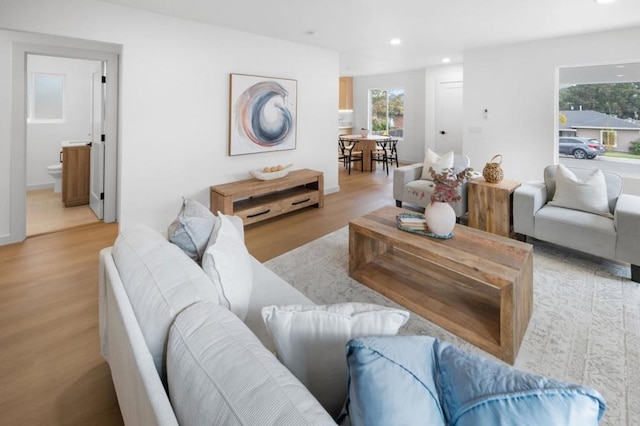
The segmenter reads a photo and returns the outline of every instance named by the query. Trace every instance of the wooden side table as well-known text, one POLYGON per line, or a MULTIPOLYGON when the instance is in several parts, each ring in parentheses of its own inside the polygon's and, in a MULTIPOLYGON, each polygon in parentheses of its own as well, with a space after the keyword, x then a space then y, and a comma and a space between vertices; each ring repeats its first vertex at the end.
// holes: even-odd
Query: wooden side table
POLYGON ((468 182, 468 196, 469 226, 478 229, 506 237, 512 237, 513 214, 512 203, 514 190, 522 184, 519 181, 511 179, 504 179, 497 183, 490 183, 486 181, 481 177, 468 182))

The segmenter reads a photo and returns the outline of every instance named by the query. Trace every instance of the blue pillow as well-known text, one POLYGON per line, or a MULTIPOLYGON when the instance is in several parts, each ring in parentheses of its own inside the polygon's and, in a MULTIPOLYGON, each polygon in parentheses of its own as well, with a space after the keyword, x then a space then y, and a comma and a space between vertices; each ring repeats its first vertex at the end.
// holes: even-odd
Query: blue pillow
POLYGON ((606 410, 606 404, 602 396, 595 390, 575 384, 566 383, 541 376, 520 371, 506 365, 465 352, 447 343, 437 342, 435 348, 439 374, 438 386, 445 414, 449 424, 458 426, 475 425, 558 425, 575 426, 597 425, 606 410))
POLYGON ((394 336, 392 337, 370 337, 353 339, 347 344, 346 351, 349 378, 348 385, 347 411, 352 425, 409 425, 413 424, 432 425, 445 425, 444 418, 435 383, 434 338, 419 336, 394 336))
POLYGON ((499 425, 503 426, 550 425, 576 426, 597 425, 606 410, 606 403, 598 391, 582 386, 563 382, 517 370, 505 364, 465 352, 451 345, 426 336, 391 336, 387 337, 365 337, 352 340, 347 344, 346 351, 349 377, 348 388, 347 411, 352 425, 453 425, 460 426, 499 425))

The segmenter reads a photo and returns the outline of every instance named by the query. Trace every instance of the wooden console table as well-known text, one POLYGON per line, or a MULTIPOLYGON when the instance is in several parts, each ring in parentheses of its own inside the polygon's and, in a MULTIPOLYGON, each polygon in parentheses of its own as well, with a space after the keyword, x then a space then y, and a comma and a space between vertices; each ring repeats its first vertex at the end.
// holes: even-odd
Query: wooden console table
POLYGON ((218 211, 228 215, 236 215, 242 218, 244 224, 247 225, 310 206, 315 205, 319 208, 323 207, 324 201, 324 192, 323 173, 309 169, 293 170, 285 177, 278 179, 262 181, 254 178, 210 187, 210 209, 214 214, 218 211))
POLYGON ((468 196, 469 226, 478 229, 506 237, 512 237, 513 214, 512 203, 514 191, 522 184, 519 181, 511 179, 504 179, 497 183, 490 183, 486 181, 481 177, 468 182, 468 196))
POLYGON ((351 221, 349 225, 349 276, 475 345, 509 363, 514 363, 527 328, 533 308, 533 249, 531 245, 460 225, 455 225, 453 238, 444 240, 402 231, 397 228, 396 215, 408 211, 393 207, 385 207, 351 221))

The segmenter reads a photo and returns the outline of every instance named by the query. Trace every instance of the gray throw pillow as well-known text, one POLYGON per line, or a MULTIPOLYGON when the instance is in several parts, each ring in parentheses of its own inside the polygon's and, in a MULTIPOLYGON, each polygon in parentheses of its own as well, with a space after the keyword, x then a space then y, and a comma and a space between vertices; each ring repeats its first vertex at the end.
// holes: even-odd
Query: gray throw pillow
POLYGON ((168 229, 168 240, 179 247, 192 259, 198 263, 201 259, 215 225, 219 219, 210 212, 208 208, 197 202, 187 198, 183 198, 183 205, 177 217, 171 224, 168 229))

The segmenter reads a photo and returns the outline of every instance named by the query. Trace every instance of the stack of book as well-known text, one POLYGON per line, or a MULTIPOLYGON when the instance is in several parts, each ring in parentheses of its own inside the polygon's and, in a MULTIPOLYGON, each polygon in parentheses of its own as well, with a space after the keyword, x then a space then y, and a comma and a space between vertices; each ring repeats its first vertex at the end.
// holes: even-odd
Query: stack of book
POLYGON ((400 217, 399 220, 401 226, 407 229, 416 230, 427 232, 429 231, 426 222, 424 218, 406 217, 400 217))

